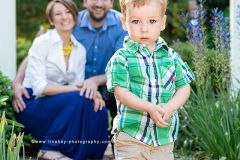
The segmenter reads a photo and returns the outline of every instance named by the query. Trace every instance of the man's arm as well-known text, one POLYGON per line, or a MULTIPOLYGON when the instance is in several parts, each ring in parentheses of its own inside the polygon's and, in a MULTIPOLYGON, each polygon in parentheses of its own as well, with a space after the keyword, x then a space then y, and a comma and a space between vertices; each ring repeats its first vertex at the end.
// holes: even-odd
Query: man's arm
POLYGON ((100 75, 94 76, 85 80, 81 83, 78 85, 76 86, 81 87, 80 97, 81 96, 84 94, 85 90, 86 91, 86 95, 85 93, 86 98, 92 99, 95 98, 98 87, 101 86, 106 85, 107 79, 107 78, 106 74, 102 74, 100 75))
POLYGON ((21 85, 23 81, 25 75, 25 71, 27 67, 28 62, 28 58, 26 57, 21 64, 18 70, 18 72, 12 84, 12 88, 14 91, 13 101, 12 104, 15 112, 16 111, 18 114, 20 109, 22 112, 26 107, 26 106, 22 98, 23 93, 24 94, 26 98, 30 98, 28 93, 26 89, 21 85))
POLYGON ((159 105, 155 105, 138 97, 131 92, 126 88, 123 88, 119 86, 115 86, 114 89, 114 93, 116 97, 120 102, 128 107, 129 107, 136 110, 148 112, 153 120, 156 124, 156 125, 160 127, 165 128, 169 126, 169 124, 165 122, 162 118, 164 113, 164 111, 159 105))
POLYGON ((25 57, 25 58, 20 65, 19 69, 18 70, 17 74, 12 84, 12 86, 16 84, 22 84, 25 74, 26 69, 27 67, 28 61, 28 57, 25 57))

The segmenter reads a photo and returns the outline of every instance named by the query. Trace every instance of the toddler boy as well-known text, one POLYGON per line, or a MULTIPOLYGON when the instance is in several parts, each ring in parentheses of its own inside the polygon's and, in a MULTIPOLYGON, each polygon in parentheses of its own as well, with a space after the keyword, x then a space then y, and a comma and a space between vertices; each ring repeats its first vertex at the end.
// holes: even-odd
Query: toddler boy
POLYGON ((115 151, 115 156, 116 160, 123 159, 146 159, 167 160, 174 159, 173 154, 174 141, 176 140, 179 128, 179 122, 177 109, 181 107, 186 101, 190 94, 190 88, 189 83, 194 80, 194 76, 191 70, 186 63, 185 64, 173 49, 169 48, 165 41, 160 36, 160 32, 165 29, 167 0, 120 0, 121 9, 123 14, 122 21, 124 30, 128 31, 129 35, 124 38, 124 48, 117 51, 108 63, 106 70, 108 79, 107 84, 108 90, 114 93, 117 100, 118 114, 115 118, 112 133, 115 133, 113 140, 115 151))

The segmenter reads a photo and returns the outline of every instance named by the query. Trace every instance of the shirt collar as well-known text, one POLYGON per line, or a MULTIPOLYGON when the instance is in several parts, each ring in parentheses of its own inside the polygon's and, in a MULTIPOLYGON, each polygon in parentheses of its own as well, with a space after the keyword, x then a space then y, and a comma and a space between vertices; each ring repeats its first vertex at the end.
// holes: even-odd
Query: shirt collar
MULTIPOLYGON (((88 23, 90 23, 88 19, 88 13, 87 9, 85 13, 84 11, 84 14, 82 18, 80 23, 80 27, 88 27, 88 23)), ((80 15, 80 12, 79 13, 80 15)))
MULTIPOLYGON (((106 20, 105 20, 101 30, 104 31, 109 27, 112 26, 117 25, 117 23, 113 13, 112 9, 110 9, 107 15, 106 20)), ((95 31, 95 30, 91 24, 88 18, 88 12, 87 9, 83 16, 80 23, 80 27, 88 27, 89 30, 95 31)))
POLYGON ((107 27, 117 25, 116 18, 115 17, 112 9, 110 9, 108 13, 106 18, 107 26, 107 27))
POLYGON ((72 43, 75 47, 77 46, 77 42, 78 42, 72 34, 71 34, 70 38, 72 43))
MULTIPOLYGON (((52 42, 53 44, 59 42, 63 43, 62 42, 62 40, 60 36, 56 30, 57 29, 53 29, 51 33, 52 42)), ((70 38, 73 45, 76 46, 77 45, 77 41, 73 35, 71 34, 70 38)))
MULTIPOLYGON (((129 36, 126 36, 124 40, 124 48, 127 48, 130 53, 135 53, 138 51, 136 50, 142 49, 148 47, 144 44, 133 41, 129 36)), ((168 46, 167 44, 162 37, 160 37, 155 41, 157 45, 155 51, 156 51, 160 49, 161 49, 167 52, 165 53, 168 53, 168 46)))

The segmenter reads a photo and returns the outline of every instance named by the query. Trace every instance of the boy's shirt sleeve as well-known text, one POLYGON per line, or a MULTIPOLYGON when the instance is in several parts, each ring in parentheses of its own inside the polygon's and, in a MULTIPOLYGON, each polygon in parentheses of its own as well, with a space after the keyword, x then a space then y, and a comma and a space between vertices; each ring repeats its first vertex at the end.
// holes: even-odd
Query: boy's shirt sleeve
POLYGON ((118 50, 110 60, 108 63, 106 68, 105 71, 107 75, 107 87, 110 92, 114 92, 114 90, 113 90, 115 86, 119 85, 120 87, 127 88, 129 87, 129 78, 128 65, 126 57, 120 52, 118 50))
POLYGON ((192 81, 195 80, 194 74, 193 74, 192 70, 191 70, 186 62, 184 63, 178 54, 174 51, 172 52, 175 52, 174 61, 175 68, 176 74, 175 84, 176 88, 180 88, 188 84, 192 81))

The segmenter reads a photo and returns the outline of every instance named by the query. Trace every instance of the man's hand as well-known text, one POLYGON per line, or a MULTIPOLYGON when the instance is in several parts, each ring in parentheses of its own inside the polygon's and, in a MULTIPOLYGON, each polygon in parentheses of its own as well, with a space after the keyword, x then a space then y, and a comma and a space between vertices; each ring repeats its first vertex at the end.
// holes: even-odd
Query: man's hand
POLYGON ((96 93, 96 98, 103 99, 101 94, 98 90, 96 93))
POLYGON ((156 125, 162 128, 165 128, 169 126, 169 124, 164 121, 163 118, 162 118, 165 113, 165 112, 159 105, 155 105, 153 104, 150 108, 149 106, 148 112, 155 123, 156 125))
POLYGON ((104 100, 103 100, 101 95, 100 92, 97 91, 96 94, 96 96, 93 100, 94 104, 93 102, 94 107, 94 111, 97 112, 99 109, 101 111, 104 106, 105 108, 105 104, 104 100))
POLYGON ((89 78, 83 81, 83 82, 76 86, 80 88, 81 88, 80 95, 81 96, 83 95, 86 90, 86 92, 85 97, 90 99, 94 99, 96 97, 96 93, 98 88, 98 84, 97 83, 92 76, 91 78, 89 78))
POLYGON ((167 103, 161 103, 157 105, 160 106, 165 112, 165 113, 162 118, 163 118, 163 119, 165 122, 170 119, 173 113, 173 107, 171 106, 167 103))
POLYGON ((26 106, 22 98, 22 94, 23 95, 27 98, 31 98, 30 97, 26 89, 20 85, 12 85, 12 89, 13 89, 15 93, 14 94, 12 103, 14 111, 18 113, 19 113, 19 110, 22 111, 26 108, 26 106))

